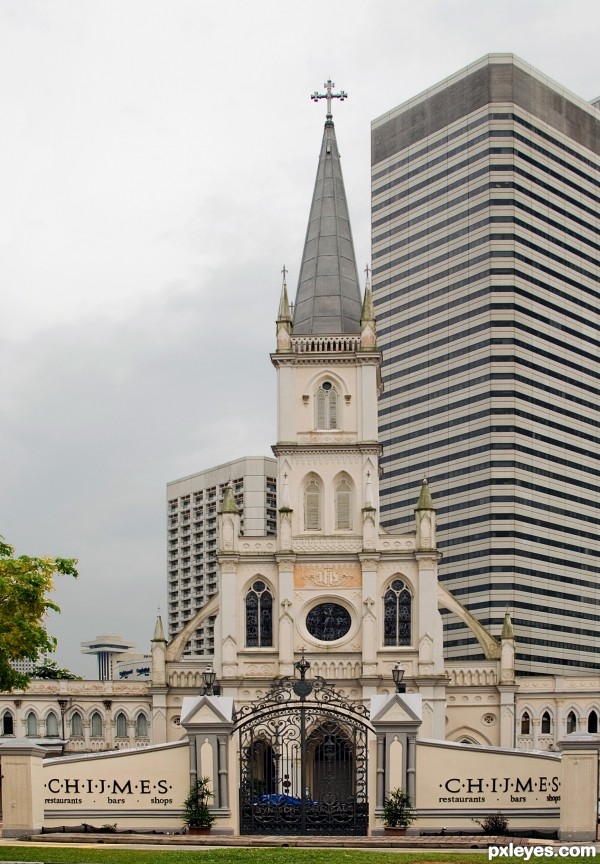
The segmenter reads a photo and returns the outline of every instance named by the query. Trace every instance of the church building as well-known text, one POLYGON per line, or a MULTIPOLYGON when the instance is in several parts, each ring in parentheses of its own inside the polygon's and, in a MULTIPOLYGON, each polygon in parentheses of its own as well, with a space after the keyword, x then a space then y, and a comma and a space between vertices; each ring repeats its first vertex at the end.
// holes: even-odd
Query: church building
MULTIPOLYGON (((153 634, 151 683, 103 682, 103 694, 80 682, 61 683, 63 739, 69 739, 75 712, 85 733, 79 748, 109 751, 34 766, 39 780, 46 770, 55 789, 82 788, 76 808, 67 797, 41 800, 29 823, 77 824, 83 818, 108 823, 113 812, 123 826, 181 824, 181 805, 190 781, 206 776, 214 794, 215 832, 251 834, 366 834, 381 831, 384 803, 394 789, 406 790, 415 809, 418 829, 465 826, 499 808, 523 828, 558 826, 562 759, 556 752, 567 734, 597 733, 600 692, 597 677, 515 679, 515 641, 508 609, 501 634, 491 635, 438 580, 437 512, 425 477, 416 493, 414 530, 398 532, 380 525, 380 450, 376 412, 382 381, 369 273, 361 294, 332 112, 333 83, 326 87, 327 112, 295 301, 290 305, 284 268, 272 362, 277 373, 278 416, 275 446, 278 498, 277 531, 258 536, 244 534, 233 487, 226 487, 217 519, 219 589, 168 643, 159 617, 153 634), (452 611, 480 644, 484 660, 444 661, 441 609, 452 611), (184 656, 191 637, 213 618, 215 654, 211 667, 184 656), (109 730, 106 747, 89 748, 87 716, 94 711, 109 730), (143 767, 139 788, 173 790, 141 803, 133 779, 134 763, 143 767), (126 808, 99 799, 96 787, 116 782, 126 808), (118 751, 113 700, 129 733, 120 746, 138 748, 118 751), (144 710, 146 741, 138 740, 137 717, 144 710)), ((46 709, 33 681, 29 692, 0 696, 0 714, 8 712, 17 736, 28 736, 26 717, 46 709)), ((598 741, 593 737, 587 794, 595 827, 598 741)), ((565 783, 578 787, 565 768, 565 783)))

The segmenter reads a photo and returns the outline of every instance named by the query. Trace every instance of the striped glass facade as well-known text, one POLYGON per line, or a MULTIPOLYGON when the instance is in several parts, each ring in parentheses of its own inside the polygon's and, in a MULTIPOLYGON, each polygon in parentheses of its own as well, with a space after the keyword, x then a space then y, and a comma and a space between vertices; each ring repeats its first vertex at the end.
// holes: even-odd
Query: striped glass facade
MULTIPOLYGON (((423 477, 428 477, 438 511, 442 581, 481 623, 499 635, 506 607, 510 610, 516 633, 520 673, 562 673, 600 670, 600 408, 600 282, 600 112, 511 55, 491 55, 373 122, 372 195, 373 287, 385 385, 379 416, 382 456, 381 503, 383 525, 398 530, 411 529, 414 503, 423 477)), ((447 654, 452 659, 481 656, 480 649, 457 618, 444 611, 447 654)))

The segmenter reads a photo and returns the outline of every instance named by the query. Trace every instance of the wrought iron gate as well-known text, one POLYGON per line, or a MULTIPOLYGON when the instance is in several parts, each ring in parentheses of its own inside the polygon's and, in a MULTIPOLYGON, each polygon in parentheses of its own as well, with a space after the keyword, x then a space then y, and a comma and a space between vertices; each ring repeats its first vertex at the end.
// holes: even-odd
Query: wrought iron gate
POLYGON ((368 711, 363 705, 346 700, 321 678, 306 680, 305 676, 310 664, 303 659, 296 666, 302 675, 300 680, 285 678, 278 682, 262 700, 242 708, 237 715, 240 750, 240 833, 278 835, 366 835, 368 831, 367 758, 368 711))

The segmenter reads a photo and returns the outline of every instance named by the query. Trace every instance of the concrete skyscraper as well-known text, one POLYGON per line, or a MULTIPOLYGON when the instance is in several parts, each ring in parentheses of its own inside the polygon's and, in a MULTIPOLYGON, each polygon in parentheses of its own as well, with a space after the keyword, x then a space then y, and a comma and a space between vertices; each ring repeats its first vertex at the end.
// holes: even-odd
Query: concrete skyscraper
MULTIPOLYGON (((411 524, 416 491, 427 476, 438 508, 441 580, 484 626, 499 634, 506 607, 511 611, 517 642, 517 665, 521 672, 563 672, 600 669, 600 449, 599 372, 600 111, 510 54, 491 54, 375 120, 372 127, 373 289, 385 388, 378 416, 382 448, 381 522, 399 527, 411 524)), ((444 616, 447 653, 452 658, 475 656, 478 650, 464 624, 448 613, 444 616)))
MULTIPOLYGON (((168 597, 170 635, 178 632, 185 624, 218 591, 217 572, 217 511, 226 486, 231 483, 240 510, 243 530, 246 536, 274 535, 276 531, 276 460, 268 457, 244 457, 168 483, 167 490, 168 597)), ((184 657, 212 657, 214 653, 214 618, 210 618, 196 632, 186 647, 184 657)))

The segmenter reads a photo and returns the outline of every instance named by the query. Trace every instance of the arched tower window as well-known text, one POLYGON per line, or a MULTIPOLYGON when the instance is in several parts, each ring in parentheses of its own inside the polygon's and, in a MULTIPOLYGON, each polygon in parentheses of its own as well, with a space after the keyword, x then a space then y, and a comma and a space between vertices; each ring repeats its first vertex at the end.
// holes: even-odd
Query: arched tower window
POLYGON ((27 737, 37 737, 38 733, 38 727, 37 718, 33 711, 31 711, 27 714, 26 721, 26 733, 27 737))
POLYGON ((527 735, 531 734, 531 719, 530 714, 525 710, 521 716, 520 731, 520 735, 527 735))
POLYGON ((136 719, 135 734, 137 738, 143 738, 148 737, 148 724, 146 715, 143 713, 139 713, 136 719))
POLYGON ((384 595, 384 646, 409 646, 411 642, 411 612, 412 598, 410 592, 404 582, 400 579, 394 579, 384 595))
POLYGON ((593 710, 588 714, 587 729, 588 733, 597 734, 598 730, 598 716, 597 711, 593 710))
POLYGON ((350 482, 346 477, 341 477, 336 484, 335 493, 335 524, 336 530, 352 530, 352 488, 350 482))
POLYGON ((577 719, 575 714, 572 710, 567 716, 566 729, 567 734, 571 733, 576 732, 577 728, 577 719))
POLYGON ((315 425, 318 430, 334 430, 339 428, 338 419, 338 394, 336 389, 330 381, 324 381, 315 393, 315 425))
POLYGON ((7 709, 4 713, 2 717, 2 735, 14 735, 14 719, 12 713, 7 709))
POLYGON ((59 734, 58 729, 58 719, 56 714, 52 711, 46 716, 46 737, 58 737, 59 734))
POLYGON ((119 712, 116 717, 116 738, 128 738, 127 727, 127 720, 126 716, 123 712, 119 712))
POLYGON ((306 531, 317 531, 321 530, 321 487, 319 483, 315 478, 310 478, 305 485, 304 498, 304 527, 306 531))
POLYGON ((270 590, 262 580, 256 580, 252 585, 246 596, 246 647, 272 647, 273 641, 272 610, 273 599, 270 590))
POLYGON ((83 729, 82 716, 78 711, 74 711, 71 717, 70 723, 71 727, 71 737, 83 737, 83 729))
POLYGON ((552 730, 552 722, 550 714, 548 711, 545 711, 542 716, 541 721, 541 734, 551 734, 552 730))
POLYGON ((95 711, 91 717, 91 721, 90 732, 92 737, 102 737, 103 733, 103 724, 102 717, 99 712, 95 711))

